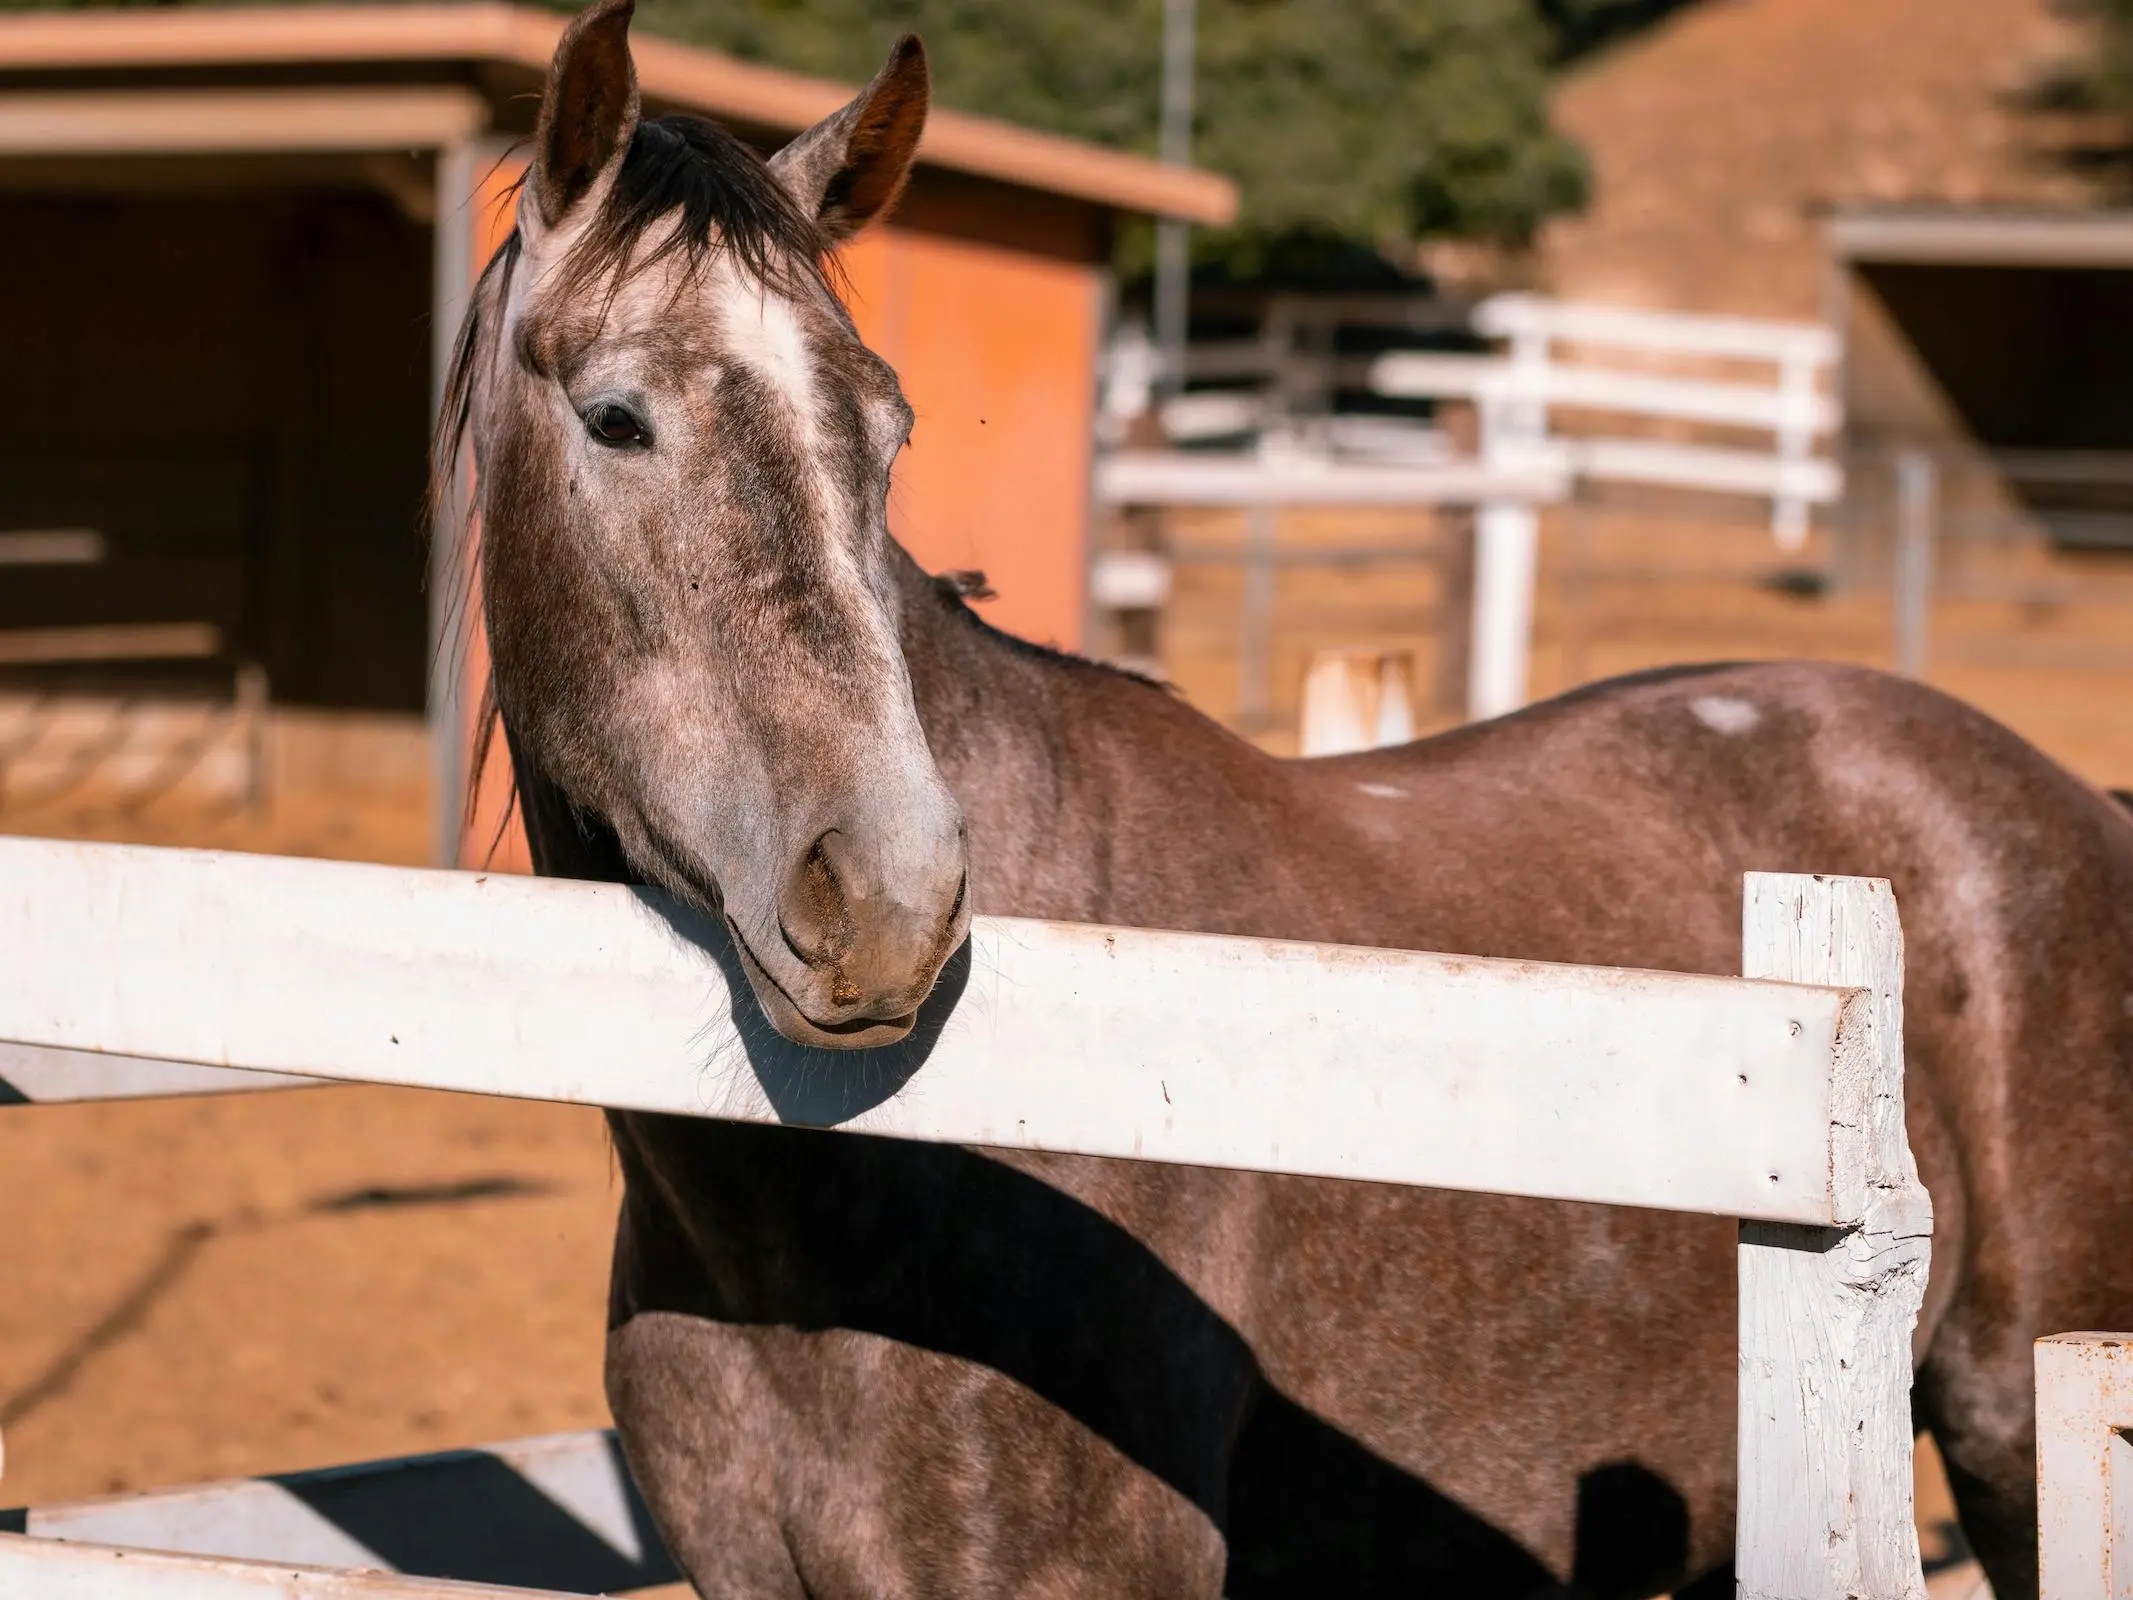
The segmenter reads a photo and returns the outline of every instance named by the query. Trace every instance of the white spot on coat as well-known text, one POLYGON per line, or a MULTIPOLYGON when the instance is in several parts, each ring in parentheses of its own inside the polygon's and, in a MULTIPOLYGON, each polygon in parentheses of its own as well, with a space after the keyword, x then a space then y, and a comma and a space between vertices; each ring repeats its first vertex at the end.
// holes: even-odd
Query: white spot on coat
POLYGON ((1691 709, 1695 716, 1708 727, 1722 734, 1733 735, 1745 734, 1757 726, 1761 718, 1761 712, 1753 703, 1736 697, 1708 694, 1692 701, 1691 709))
POLYGON ((1389 799, 1405 797, 1407 791, 1396 786, 1379 783, 1360 783, 1357 787, 1363 793, 1372 797, 1389 799))

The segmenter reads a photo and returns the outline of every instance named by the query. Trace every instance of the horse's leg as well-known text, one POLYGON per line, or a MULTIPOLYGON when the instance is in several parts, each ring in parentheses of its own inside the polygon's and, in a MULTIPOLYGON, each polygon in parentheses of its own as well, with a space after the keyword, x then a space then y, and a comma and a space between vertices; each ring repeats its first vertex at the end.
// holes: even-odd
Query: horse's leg
POLYGON ((1981 1362, 1966 1350, 1943 1354, 1940 1344, 1916 1388, 1919 1418, 1932 1433, 1944 1463, 1965 1539, 1982 1565, 1997 1600, 2037 1600, 2038 1570, 2033 1416, 2010 1402, 2010 1395, 2026 1401, 2031 1392, 2029 1345, 2022 1343, 2020 1373, 2010 1361, 1981 1362))
POLYGON ((608 1396, 631 1467, 673 1557, 706 1600, 807 1600, 807 1593, 783 1536, 774 1487, 759 1469, 777 1447, 737 1397, 737 1341, 719 1340, 715 1327, 685 1315, 647 1311, 611 1330, 605 1355, 608 1396))

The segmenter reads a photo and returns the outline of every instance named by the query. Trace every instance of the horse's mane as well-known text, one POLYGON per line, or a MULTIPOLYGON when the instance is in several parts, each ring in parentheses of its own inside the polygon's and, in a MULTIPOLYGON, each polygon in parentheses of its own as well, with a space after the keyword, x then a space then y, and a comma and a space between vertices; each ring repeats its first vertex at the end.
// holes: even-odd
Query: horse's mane
MULTIPOLYGON (((728 252, 748 276, 790 292, 814 285, 828 288, 832 267, 827 240, 813 219, 802 212, 756 151, 722 128, 701 118, 675 115, 640 122, 598 214, 573 245, 563 266, 562 291, 574 295, 605 283, 610 296, 637 274, 679 254, 691 279, 719 253, 728 252)), ((454 490, 471 418, 474 381, 495 309, 503 303, 524 248, 516 226, 497 248, 477 280, 454 343, 431 449, 427 524, 432 536, 454 523, 454 536, 463 536, 471 519, 472 504, 461 504, 454 490)), ((478 784, 501 719, 492 674, 483 687, 462 823, 471 823, 478 784)), ((471 593, 471 559, 447 610, 447 637, 462 638, 471 593)), ((515 779, 491 854, 518 802, 515 779)), ((504 202, 516 204, 524 177, 507 191, 504 202)))

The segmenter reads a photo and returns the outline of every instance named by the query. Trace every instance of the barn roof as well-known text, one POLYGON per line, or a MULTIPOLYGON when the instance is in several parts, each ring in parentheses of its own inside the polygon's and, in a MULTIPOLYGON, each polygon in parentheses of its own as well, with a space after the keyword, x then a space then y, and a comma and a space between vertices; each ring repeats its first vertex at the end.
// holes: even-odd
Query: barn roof
MULTIPOLYGON (((339 86, 339 98, 325 102, 334 118, 371 118, 381 135, 404 124, 446 136, 463 113, 438 94, 437 77, 475 86, 498 122, 528 118, 528 86, 538 85, 567 17, 483 0, 479 3, 31 12, 0 16, 0 149, 54 152, 66 141, 153 140, 166 124, 176 146, 183 147, 186 115, 164 116, 129 92, 146 82, 194 98, 193 113, 219 85, 215 114, 264 127, 279 92, 286 112, 296 84, 339 86), (350 78, 387 85, 351 98, 350 78)), ((951 110, 934 112, 920 148, 921 164, 1110 208, 1220 226, 1236 215, 1236 187, 1226 178, 951 110)), ((770 68, 648 36, 633 41, 642 91, 654 108, 706 113, 746 130, 782 137, 808 126, 849 99, 851 87, 770 68)))

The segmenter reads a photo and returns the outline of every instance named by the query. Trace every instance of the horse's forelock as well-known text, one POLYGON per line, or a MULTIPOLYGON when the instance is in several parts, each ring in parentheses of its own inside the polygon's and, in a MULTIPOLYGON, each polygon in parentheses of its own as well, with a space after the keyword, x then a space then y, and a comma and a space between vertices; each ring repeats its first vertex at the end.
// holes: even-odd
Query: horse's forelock
POLYGON ((604 285, 610 295, 637 274, 679 254, 691 278, 717 253, 727 253, 745 274, 789 295, 827 286, 829 245, 814 219, 804 214, 754 150, 717 125, 700 118, 677 115, 642 122, 596 214, 572 242, 559 284, 564 294, 574 296, 604 285))

